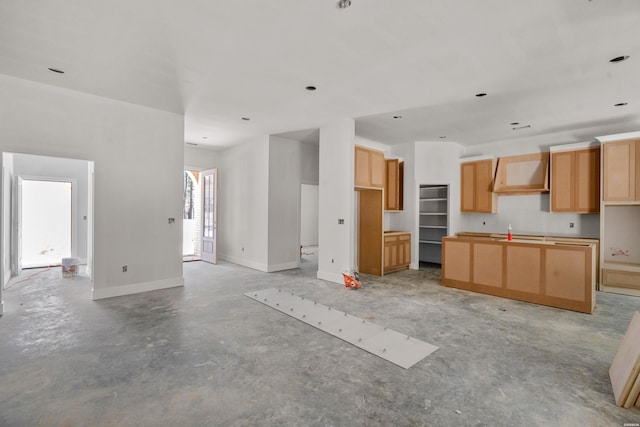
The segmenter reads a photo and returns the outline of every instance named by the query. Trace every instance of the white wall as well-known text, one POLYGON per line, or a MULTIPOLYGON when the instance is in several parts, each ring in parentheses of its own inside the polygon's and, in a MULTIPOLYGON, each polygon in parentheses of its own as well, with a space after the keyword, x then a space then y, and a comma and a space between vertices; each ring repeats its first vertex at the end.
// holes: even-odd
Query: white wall
POLYGON ((218 255, 221 259, 263 271, 268 271, 268 211, 269 173, 269 137, 265 136, 219 152, 218 163, 218 255))
POLYGON ((319 158, 320 163, 319 180, 319 265, 318 278, 339 283, 343 282, 341 272, 355 268, 354 256, 355 252, 354 201, 354 121, 349 118, 332 122, 320 128, 320 135, 319 158), (338 219, 344 219, 344 224, 338 224, 338 219))
POLYGON ((303 246, 314 246, 318 245, 318 224, 319 198, 319 189, 318 185, 313 185, 301 184, 301 229, 300 244, 303 246))
POLYGON ((8 282, 11 276, 11 260, 10 256, 11 250, 11 205, 10 201, 11 191, 11 187, 13 180, 13 154, 7 153, 2 153, 2 175, 0 176, 1 184, 0 194, 2 217, 0 232, 1 247, 0 264, 0 316, 3 312, 4 308, 4 303, 2 295, 2 289, 8 282))
MULTIPOLYGON (((460 230, 459 218, 460 204, 459 190, 460 186, 460 179, 459 158, 462 152, 462 147, 454 142, 416 142, 414 162, 415 176, 412 197, 415 203, 419 198, 419 188, 421 184, 449 185, 449 227, 448 231, 450 235, 460 230)), ((419 221, 418 208, 414 204, 413 211, 414 225, 412 239, 412 268, 417 268, 419 264, 418 257, 419 243, 418 245, 419 221)))
POLYGON ((307 143, 300 143, 300 180, 302 184, 318 185, 319 181, 319 145, 307 143))
MULTIPOLYGON (((514 234, 552 235, 557 236, 599 238, 600 214, 550 213, 550 194, 542 194, 520 195, 498 195, 497 213, 492 214, 470 213, 460 214, 460 224, 459 231, 465 231, 499 233, 506 233, 510 223, 514 234), (574 227, 569 227, 572 222, 574 227)), ((542 147, 524 140, 522 143, 512 143, 506 142, 466 148, 462 158, 472 155, 493 155, 500 157, 534 153, 545 151, 549 151, 549 147, 542 147)))
POLYGON ((184 120, 182 116, 6 76, 0 76, 0 149, 4 152, 15 152, 95 161, 93 299, 101 298, 149 290, 183 285, 181 248, 182 218, 182 177, 184 162, 184 120), (168 224, 169 217, 176 218, 175 224, 168 224), (121 272, 124 265, 128 265, 128 273, 121 272))
POLYGON ((300 182, 301 160, 301 146, 299 142, 277 137, 271 135, 269 143, 269 186, 268 215, 269 219, 268 248, 268 271, 277 271, 299 267, 300 253, 300 182))
POLYGON ((218 160, 218 152, 211 149, 185 145, 184 150, 184 164, 185 170, 194 170, 199 171, 216 168, 218 160))
POLYGON ((77 206, 72 221, 72 231, 76 237, 75 241, 77 245, 73 256, 79 258, 81 263, 86 263, 87 253, 87 227, 88 209, 88 170, 87 161, 52 157, 29 155, 14 153, 14 172, 15 176, 47 177, 48 178, 71 178, 75 179, 78 185, 77 192, 77 206))

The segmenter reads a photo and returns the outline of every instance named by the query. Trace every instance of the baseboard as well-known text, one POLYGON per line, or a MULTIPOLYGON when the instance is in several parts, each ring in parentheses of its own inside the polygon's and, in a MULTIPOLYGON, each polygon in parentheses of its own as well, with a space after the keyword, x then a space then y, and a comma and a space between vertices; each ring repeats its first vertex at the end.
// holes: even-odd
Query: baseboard
POLYGON ((170 288, 184 286, 184 277, 180 277, 176 278, 166 279, 119 286, 108 287, 97 289, 92 289, 92 300, 96 300, 134 294, 170 288))
POLYGON ((224 254, 219 254, 219 259, 224 261, 254 269, 260 271, 265 272, 269 272, 267 264, 259 263, 245 260, 245 259, 224 254))
POLYGON ((341 273, 339 274, 328 272, 318 271, 317 274, 317 278, 323 280, 340 284, 344 284, 344 279, 341 273))
POLYGON ((299 260, 295 261, 272 265, 268 265, 268 272, 274 272, 287 270, 299 268, 300 264, 299 260))

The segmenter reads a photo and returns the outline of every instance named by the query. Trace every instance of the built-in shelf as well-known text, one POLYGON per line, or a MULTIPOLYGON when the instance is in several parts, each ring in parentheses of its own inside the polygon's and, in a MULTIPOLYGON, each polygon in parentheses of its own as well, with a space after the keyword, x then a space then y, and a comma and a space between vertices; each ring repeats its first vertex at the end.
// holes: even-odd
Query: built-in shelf
POLYGON ((446 185, 420 185, 419 189, 420 193, 419 198, 419 216, 420 220, 419 225, 419 260, 425 262, 441 264, 442 260, 442 238, 448 235, 448 198, 449 187, 446 185))

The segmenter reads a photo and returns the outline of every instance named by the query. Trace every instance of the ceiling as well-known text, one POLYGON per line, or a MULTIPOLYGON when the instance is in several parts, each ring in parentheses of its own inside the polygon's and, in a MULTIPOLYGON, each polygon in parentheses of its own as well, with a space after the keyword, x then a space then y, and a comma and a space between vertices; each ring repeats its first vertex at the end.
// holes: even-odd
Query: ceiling
POLYGON ((340 118, 355 118, 358 136, 389 144, 419 141, 454 141, 466 146, 497 142, 538 141, 541 145, 592 140, 594 136, 640 130, 640 0, 459 0, 452 2, 425 0, 354 0, 348 9, 337 8, 337 0, 252 0, 238 1, 184 0, 0 0, 0 73, 185 115, 185 142, 221 149, 257 136, 280 134, 308 137, 321 125, 340 118), (624 55, 630 58, 614 64, 608 60, 624 55), (49 72, 48 67, 64 70, 64 74, 49 72), (313 84, 315 92, 304 89, 313 84))

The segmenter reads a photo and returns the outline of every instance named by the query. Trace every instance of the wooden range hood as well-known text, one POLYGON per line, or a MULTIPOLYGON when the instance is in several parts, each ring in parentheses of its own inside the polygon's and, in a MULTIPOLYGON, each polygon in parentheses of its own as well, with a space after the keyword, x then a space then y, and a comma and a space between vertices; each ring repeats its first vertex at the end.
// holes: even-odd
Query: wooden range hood
POLYGON ((549 160, 550 156, 549 152, 539 153, 499 158, 497 166, 493 189, 493 192, 503 195, 516 195, 540 193, 549 193, 549 160))

